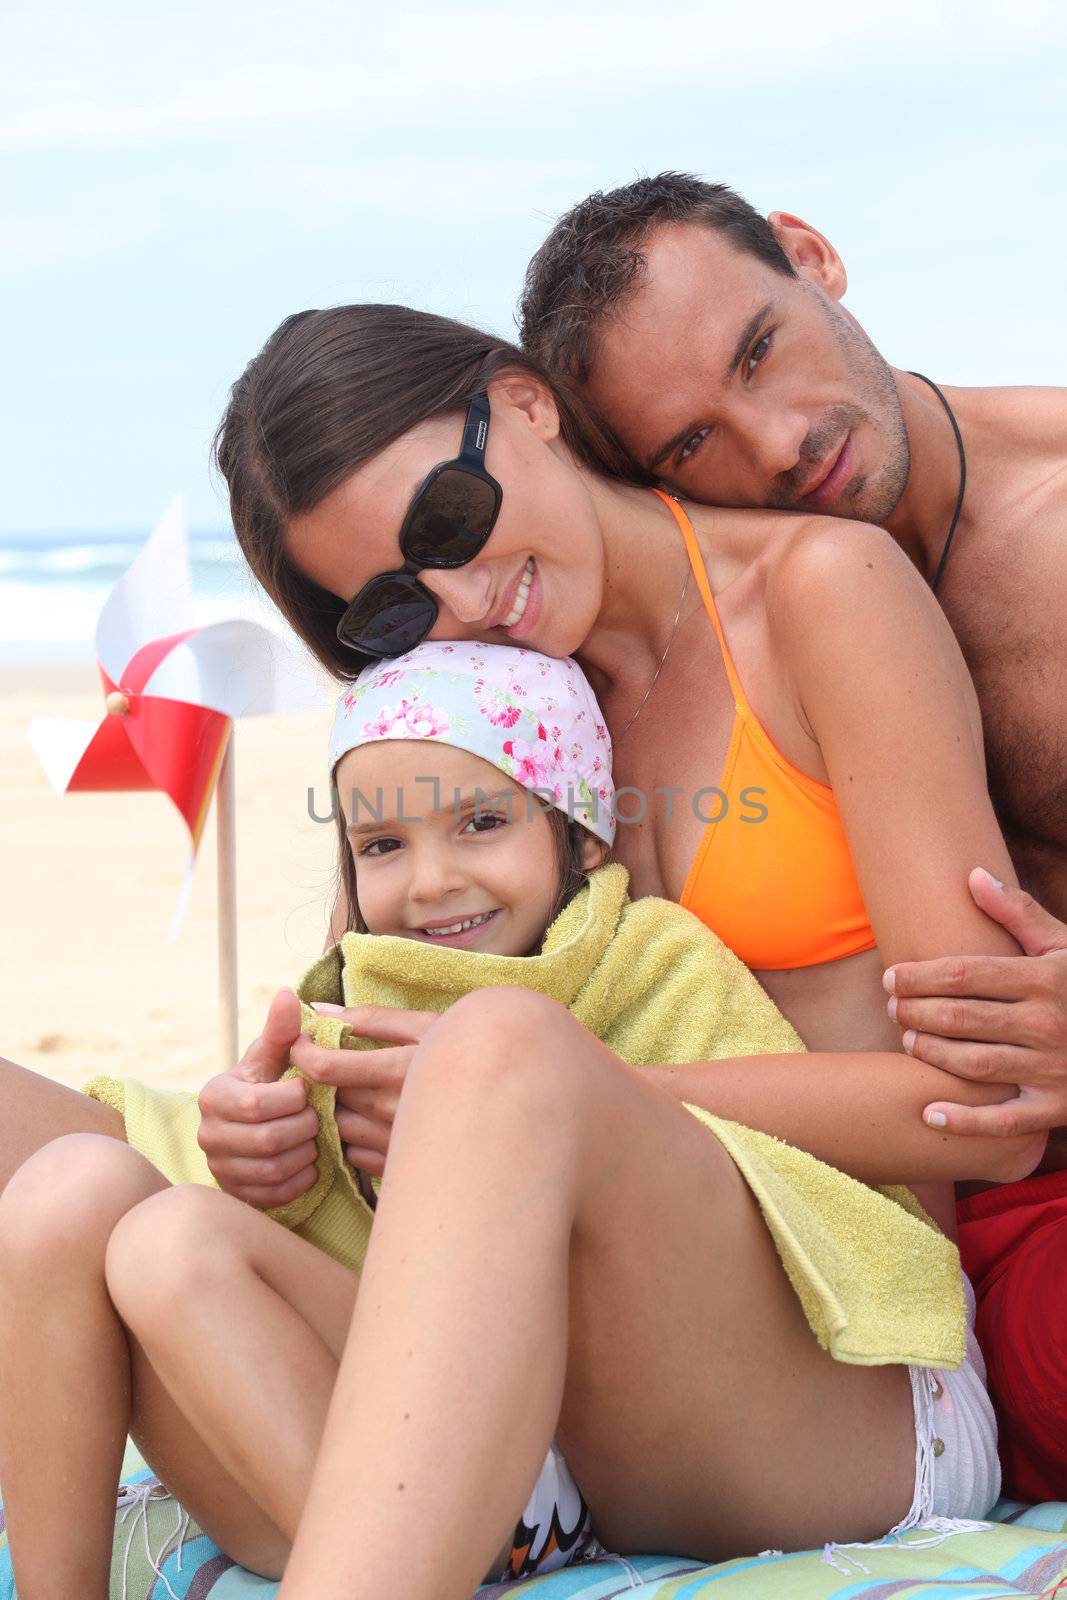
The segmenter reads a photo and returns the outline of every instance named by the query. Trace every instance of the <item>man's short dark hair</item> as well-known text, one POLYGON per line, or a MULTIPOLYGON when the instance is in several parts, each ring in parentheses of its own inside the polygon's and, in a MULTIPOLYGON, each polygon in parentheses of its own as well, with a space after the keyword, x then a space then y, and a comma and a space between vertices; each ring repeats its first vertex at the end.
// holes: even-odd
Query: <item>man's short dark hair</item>
POLYGON ((726 185, 708 183, 691 174, 664 172, 607 192, 596 192, 575 206, 558 221, 528 266, 519 311, 522 345, 553 372, 583 383, 589 376, 602 323, 638 287, 647 263, 641 249, 654 227, 669 224, 699 224, 720 232, 733 244, 784 275, 795 276, 794 270, 766 219, 726 185))

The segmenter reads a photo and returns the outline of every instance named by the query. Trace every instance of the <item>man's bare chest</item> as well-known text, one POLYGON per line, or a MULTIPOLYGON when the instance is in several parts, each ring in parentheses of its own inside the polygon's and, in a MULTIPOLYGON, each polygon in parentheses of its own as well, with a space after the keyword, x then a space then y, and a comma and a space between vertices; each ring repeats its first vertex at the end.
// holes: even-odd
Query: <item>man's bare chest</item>
POLYGON ((940 597, 972 674, 982 712, 990 793, 1014 855, 1067 857, 1067 526, 1067 506, 1047 505, 1044 517, 1013 523, 1006 518, 998 529, 986 524, 951 557, 955 565, 940 597))

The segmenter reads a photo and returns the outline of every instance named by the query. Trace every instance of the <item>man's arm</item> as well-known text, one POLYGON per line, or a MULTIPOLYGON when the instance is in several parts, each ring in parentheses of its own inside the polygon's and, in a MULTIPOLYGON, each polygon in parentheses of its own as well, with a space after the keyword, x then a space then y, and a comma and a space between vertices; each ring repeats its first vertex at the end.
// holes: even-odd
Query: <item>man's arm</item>
MULTIPOLYGON (((1021 956, 963 956, 897 964, 884 975, 890 1014, 902 1030, 904 1049, 913 1056, 969 1082, 1008 1082, 1019 1085, 1018 1097, 997 1105, 966 1105, 950 1090, 925 1107, 924 1117, 943 1118, 942 1126, 951 1133, 985 1137, 1064 1129, 1067 1124, 1067 925, 1050 915, 1025 891, 1000 882, 981 868, 968 877, 972 898, 985 914, 1012 935, 1025 953, 1021 956)), ((1050 1165, 1064 1166, 1062 1138, 1050 1154, 1050 1165)))

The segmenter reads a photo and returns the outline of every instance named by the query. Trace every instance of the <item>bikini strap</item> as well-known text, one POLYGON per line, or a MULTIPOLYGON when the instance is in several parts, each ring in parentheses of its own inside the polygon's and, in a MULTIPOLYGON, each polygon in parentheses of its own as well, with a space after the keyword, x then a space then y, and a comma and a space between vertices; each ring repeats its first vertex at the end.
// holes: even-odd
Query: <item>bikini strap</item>
POLYGON ((746 716, 751 714, 728 648, 715 604, 705 565, 691 521, 679 501, 664 491, 654 487, 651 491, 660 498, 671 512, 682 534, 691 568, 696 580, 707 613, 719 643, 724 665, 737 710, 746 716))

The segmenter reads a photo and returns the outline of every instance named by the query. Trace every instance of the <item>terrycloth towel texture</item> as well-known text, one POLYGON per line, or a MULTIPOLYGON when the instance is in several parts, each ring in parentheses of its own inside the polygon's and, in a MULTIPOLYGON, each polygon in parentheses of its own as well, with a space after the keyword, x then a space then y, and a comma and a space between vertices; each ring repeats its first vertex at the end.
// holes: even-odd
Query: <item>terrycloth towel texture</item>
MULTIPOLYGON (((308 1010, 311 1001, 443 1011, 458 998, 483 986, 514 985, 550 995, 633 1067, 802 1050, 801 1041, 742 963, 698 919, 671 902, 652 898, 629 901, 626 870, 616 864, 600 868, 549 929, 540 955, 507 958, 395 938, 351 933, 310 968, 299 986, 306 1030, 325 1048, 373 1049, 375 1042, 354 1038, 346 1024, 308 1010)), ((958 1251, 934 1226, 906 1188, 873 1190, 779 1140, 688 1106, 728 1151, 756 1197, 814 1334, 837 1359, 857 1365, 896 1363, 955 1369, 965 1357, 965 1317, 958 1251)), ((354 1270, 359 1270, 373 1218, 344 1155, 333 1114, 334 1089, 310 1083, 308 1096, 320 1119, 318 1175, 311 1191, 270 1214, 354 1270)), ((195 1137, 198 1118, 195 1099, 98 1077, 85 1090, 124 1113, 128 1138, 174 1182, 213 1182, 195 1137)))

